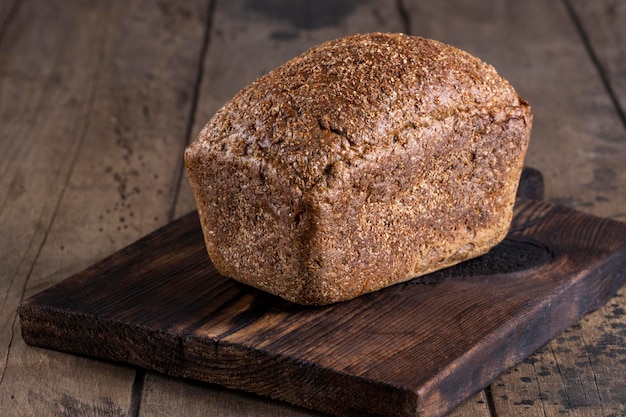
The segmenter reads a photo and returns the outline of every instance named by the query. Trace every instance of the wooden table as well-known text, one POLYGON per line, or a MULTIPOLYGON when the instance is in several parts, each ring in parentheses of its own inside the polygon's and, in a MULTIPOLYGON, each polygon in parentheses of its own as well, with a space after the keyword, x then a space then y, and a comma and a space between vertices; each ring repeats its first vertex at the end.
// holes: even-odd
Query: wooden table
MULTIPOLYGON (((534 107, 535 123, 526 163, 544 172, 547 200, 596 215, 626 221, 626 3, 613 0, 452 1, 440 2, 403 0, 299 1, 81 1, 5 0, 0 3, 0 289, 0 409, 3 415, 134 416, 313 416, 318 414, 285 404, 207 384, 181 380, 127 366, 25 346, 16 313, 21 300, 61 280, 194 209, 193 199, 183 171, 182 150, 214 112, 241 87, 289 58, 322 41, 356 32, 399 31, 435 38, 470 51, 496 67, 534 107)), ((603 308, 587 316, 454 411, 453 415, 492 416, 626 416, 626 301, 623 288, 603 308)))

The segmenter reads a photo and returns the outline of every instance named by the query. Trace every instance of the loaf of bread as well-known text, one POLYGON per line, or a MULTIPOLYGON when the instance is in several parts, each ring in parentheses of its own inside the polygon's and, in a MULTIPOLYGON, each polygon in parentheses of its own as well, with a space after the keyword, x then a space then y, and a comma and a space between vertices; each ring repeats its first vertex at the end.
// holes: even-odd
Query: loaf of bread
POLYGON ((529 106, 493 68, 470 54, 437 41, 400 34, 371 33, 326 42, 285 63, 244 88, 211 119, 185 153, 186 166, 199 213, 208 252, 219 273, 297 303, 320 305, 346 300, 482 255, 504 238, 510 225, 515 196, 533 120, 529 106))

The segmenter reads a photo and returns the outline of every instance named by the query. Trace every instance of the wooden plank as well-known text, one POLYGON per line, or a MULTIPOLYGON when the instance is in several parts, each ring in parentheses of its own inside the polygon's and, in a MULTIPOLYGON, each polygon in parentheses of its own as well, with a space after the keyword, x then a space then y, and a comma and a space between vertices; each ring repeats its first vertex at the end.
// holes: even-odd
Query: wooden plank
MULTIPOLYGON (((241 391, 228 389, 212 384, 170 377, 159 373, 148 372, 146 378, 140 411, 141 415, 153 417, 168 417, 178 415, 189 417, 200 417, 217 415, 221 417, 257 417, 261 416, 284 417, 321 417, 327 415, 282 402, 269 399, 241 391)), ((476 417, 489 415, 488 407, 484 392, 483 390, 449 413, 448 417, 476 417)))
POLYGON ((298 306, 218 275, 207 256, 196 213, 191 213, 65 281, 26 300, 20 310, 24 340, 35 345, 138 365, 171 375, 207 381, 254 392, 339 416, 381 415, 432 416, 443 415, 587 313, 601 306, 626 280, 626 225, 531 200, 520 200, 508 239, 482 258, 346 302, 320 308, 298 306))
MULTIPOLYGON (((258 417, 262 416, 283 417, 320 417, 328 415, 241 391, 224 388, 216 385, 172 377, 154 372, 148 372, 146 378, 140 411, 141 415, 156 417, 184 416, 189 417, 219 416, 224 417, 258 417)), ((489 412, 485 393, 481 391, 451 412, 448 417, 469 417, 488 416, 489 412)))
POLYGON ((489 408, 487 396, 484 390, 481 391, 465 401, 451 411, 447 416, 450 417, 476 417, 491 416, 489 408))
POLYGON ((100 16, 107 13, 108 7, 91 8, 64 8, 60 10, 45 4, 26 3, 20 8, 4 36, 0 58, 0 136, 2 151, 0 155, 0 236, 7 237, 0 240, 2 263, 0 270, 0 292, 2 296, 0 315, 0 344, 3 373, 6 362, 7 351, 12 339, 15 313, 23 294, 23 288, 53 217, 56 205, 63 192, 68 174, 85 133, 85 117, 91 104, 105 34, 102 25, 97 25, 100 16), (67 37, 82 39, 79 43, 67 42, 67 37), (63 83, 70 78, 72 83, 63 83))
POLYGON ((255 395, 222 387, 212 384, 174 378, 158 373, 148 372, 146 378, 140 411, 141 415, 153 417, 191 416, 250 417, 268 416, 277 417, 322 417, 326 415, 285 403, 272 400, 255 395))
POLYGON ((579 23, 582 37, 587 41, 597 65, 599 73, 605 78, 608 88, 614 96, 621 113, 622 123, 626 123, 624 112, 626 108, 626 53, 623 48, 626 43, 626 6, 623 2, 611 0, 600 0, 592 2, 577 0, 569 0, 565 3, 570 6, 573 17, 579 23))
POLYGON ((27 347, 19 337, 20 328, 14 314, 23 296, 36 292, 167 222, 175 193, 202 42, 206 1, 180 4, 136 0, 98 3, 86 2, 64 3, 64 7, 42 1, 23 2, 7 31, 0 56, 0 125, 3 149, 0 161, 0 235, 12 238, 0 240, 3 255, 0 282, 3 294, 1 347, 4 360, 0 388, 0 408, 21 415, 46 415, 51 412, 118 415, 137 412, 132 392, 135 369, 27 347))
MULTIPOLYGON (((546 199, 598 215, 626 221, 626 166, 626 135, 617 112, 587 51, 564 2, 552 1, 508 2, 490 1, 478 3, 465 1, 426 2, 404 0, 413 33, 437 38, 469 50, 494 65, 533 106, 536 119, 526 162, 541 169, 546 178, 546 199)), ((626 370, 623 354, 626 343, 623 332, 626 317, 616 315, 613 311, 623 311, 626 301, 619 295, 596 313, 584 319, 526 362, 519 365, 494 383, 491 388, 496 412, 501 415, 514 415, 522 412, 528 415, 607 415, 624 413, 624 377, 626 370)), ((607 62, 609 54, 620 54, 624 30, 619 18, 623 8, 616 2, 595 2, 573 1, 573 5, 601 62, 607 62), (599 29, 591 31, 592 23, 599 29)))

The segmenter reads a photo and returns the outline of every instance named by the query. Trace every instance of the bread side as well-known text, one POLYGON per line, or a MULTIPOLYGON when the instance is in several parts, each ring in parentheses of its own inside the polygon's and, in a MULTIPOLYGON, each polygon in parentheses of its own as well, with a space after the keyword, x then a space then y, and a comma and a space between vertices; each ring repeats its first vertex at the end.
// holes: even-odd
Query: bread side
POLYGON ((221 273, 298 303, 323 304, 344 300, 483 254, 504 238, 510 223, 514 198, 533 119, 529 107, 494 69, 471 55, 436 41, 396 34, 367 34, 327 42, 286 63, 242 90, 214 116, 185 154, 187 169, 198 207, 209 254, 221 273))

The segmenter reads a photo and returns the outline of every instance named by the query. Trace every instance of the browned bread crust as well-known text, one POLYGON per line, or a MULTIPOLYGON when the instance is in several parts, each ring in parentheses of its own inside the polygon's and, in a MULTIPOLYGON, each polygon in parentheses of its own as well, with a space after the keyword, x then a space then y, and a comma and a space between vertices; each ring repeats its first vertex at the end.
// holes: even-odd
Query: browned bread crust
POLYGON ((220 109, 185 152, 186 165, 199 212, 209 255, 220 273, 298 303, 320 305, 349 299, 483 254, 503 239, 511 222, 514 199, 531 130, 532 118, 530 107, 492 67, 465 52, 436 41, 399 34, 375 33, 348 37, 320 44, 256 80, 220 109))

